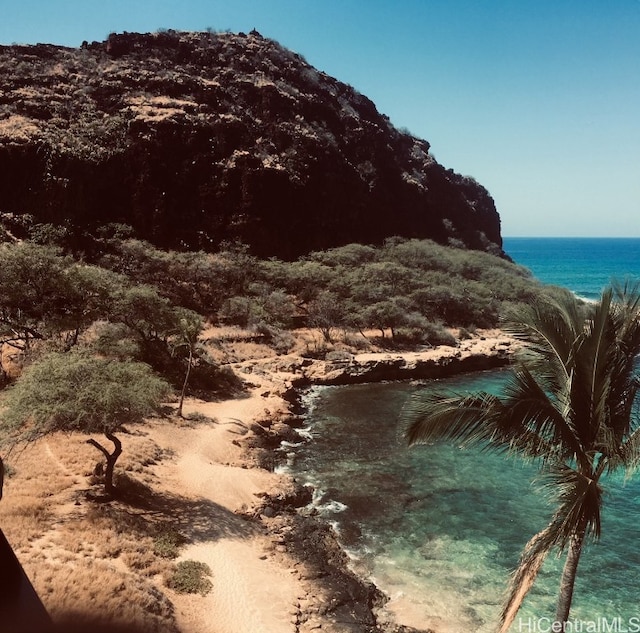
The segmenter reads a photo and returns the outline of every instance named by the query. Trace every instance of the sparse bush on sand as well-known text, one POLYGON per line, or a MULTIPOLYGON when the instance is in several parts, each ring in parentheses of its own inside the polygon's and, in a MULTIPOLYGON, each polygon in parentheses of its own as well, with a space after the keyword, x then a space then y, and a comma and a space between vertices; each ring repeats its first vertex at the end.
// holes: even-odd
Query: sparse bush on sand
POLYGON ((184 536, 179 532, 173 529, 164 529, 154 539, 154 554, 163 558, 172 559, 178 556, 180 547, 185 544, 186 540, 184 536))
POLYGON ((212 589, 213 585, 211 581, 207 578, 211 573, 209 566, 205 563, 191 560, 186 560, 178 562, 171 574, 166 581, 168 587, 180 593, 197 593, 204 596, 212 589))

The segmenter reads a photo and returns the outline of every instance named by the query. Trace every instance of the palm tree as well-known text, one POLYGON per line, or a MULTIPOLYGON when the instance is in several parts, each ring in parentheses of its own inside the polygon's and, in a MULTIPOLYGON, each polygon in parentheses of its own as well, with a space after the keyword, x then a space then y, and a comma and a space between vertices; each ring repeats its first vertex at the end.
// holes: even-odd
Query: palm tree
POLYGON ((408 421, 407 438, 410 445, 448 439, 462 444, 518 454, 539 464, 541 472, 557 503, 549 524, 527 543, 513 577, 500 618, 500 633, 508 631, 547 554, 554 548, 567 553, 560 584, 555 621, 563 623, 568 620, 577 568, 585 539, 599 539, 601 526, 602 475, 623 468, 633 470, 640 458, 640 430, 635 401, 640 382, 636 370, 636 358, 640 352, 640 286, 626 284, 606 289, 597 303, 585 307, 572 295, 527 306, 506 328, 523 342, 523 353, 501 397, 480 393, 462 395, 436 394, 410 405, 406 414, 408 421))

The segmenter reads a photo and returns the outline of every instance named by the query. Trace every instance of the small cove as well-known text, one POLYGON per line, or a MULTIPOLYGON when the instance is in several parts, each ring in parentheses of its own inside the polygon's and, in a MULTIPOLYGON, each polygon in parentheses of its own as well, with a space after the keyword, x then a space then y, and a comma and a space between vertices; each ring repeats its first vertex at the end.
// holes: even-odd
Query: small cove
MULTIPOLYGON (((491 371, 422 384, 392 383, 313 388, 306 396, 309 442, 292 450, 289 469, 299 478, 316 486, 316 504, 322 516, 334 524, 358 571, 371 578, 392 598, 391 607, 410 618, 408 624, 442 630, 489 632, 494 628, 509 575, 528 539, 544 525, 552 510, 533 482, 537 471, 519 460, 461 449, 446 443, 407 449, 399 416, 404 404, 421 390, 446 387, 460 392, 481 389, 499 393, 506 371, 491 371)), ((580 565, 572 617, 585 621, 618 617, 628 621, 637 616, 640 591, 635 585, 640 558, 635 545, 638 534, 637 519, 640 514, 640 480, 608 479, 602 541, 588 547, 580 565)), ((553 615, 561 562, 552 557, 546 564, 521 613, 522 622, 553 615)))
MULTIPOLYGON (((506 373, 493 370, 420 385, 405 383, 368 384, 348 387, 324 387, 311 389, 306 396, 309 442, 294 449, 289 469, 300 479, 316 486, 316 503, 322 515, 335 524, 356 568, 386 591, 397 611, 407 616, 407 623, 420 628, 431 627, 439 633, 493 632, 505 589, 524 545, 546 522, 552 510, 534 483, 537 470, 514 459, 470 451, 445 444, 407 449, 398 417, 406 401, 422 389, 447 387, 456 391, 486 390, 499 393, 506 373)), ((591 622, 602 630, 640 630, 640 589, 637 582, 640 554, 636 544, 640 533, 640 473, 626 482, 622 476, 610 477, 606 484, 601 542, 588 545, 580 563, 571 617, 586 627, 591 622)), ((595 299, 612 279, 640 278, 640 238, 504 238, 504 251, 543 282, 563 286, 584 298, 595 299)), ((562 562, 550 556, 511 631, 533 631, 538 619, 553 616, 562 562)))

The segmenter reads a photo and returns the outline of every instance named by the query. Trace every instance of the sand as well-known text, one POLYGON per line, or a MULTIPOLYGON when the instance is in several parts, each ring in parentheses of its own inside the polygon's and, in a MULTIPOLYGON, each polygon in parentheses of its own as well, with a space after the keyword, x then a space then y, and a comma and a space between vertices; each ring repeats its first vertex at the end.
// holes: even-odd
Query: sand
MULTIPOLYGON (((295 492, 295 483, 289 475, 263 467, 266 450, 256 446, 256 438, 291 430, 286 421, 292 417, 288 400, 294 386, 341 381, 351 370, 365 381, 369 370, 379 364, 410 372, 421 363, 498 356, 504 357, 513 342, 496 330, 463 342, 458 348, 445 347, 414 352, 348 355, 344 361, 310 361, 293 356, 280 356, 234 363, 233 370, 245 383, 244 396, 217 402, 187 399, 183 409, 187 418, 196 413, 209 418, 209 422, 151 421, 143 428, 144 441, 164 455, 147 466, 149 486, 186 501, 179 525, 187 526, 189 543, 181 549, 179 560, 196 560, 210 565, 213 589, 206 595, 182 594, 160 587, 173 604, 175 618, 181 633, 343 633, 395 631, 403 621, 402 608, 394 609, 392 623, 388 611, 375 610, 385 602, 377 590, 347 570, 348 562, 329 526, 319 525, 311 510, 275 507, 270 501, 295 492)), ((65 478, 60 484, 60 490, 71 481, 79 493, 87 486, 75 463, 59 461, 62 449, 53 441, 41 446, 42 453, 65 478)), ((70 501, 63 511, 79 513, 86 504, 70 501)), ((34 546, 26 541, 18 553, 27 557, 34 546)), ((418 625, 420 617, 408 612, 406 624, 418 625)), ((67 521, 58 507, 59 522, 67 521)), ((55 546, 50 538, 48 548, 55 546)))
MULTIPOLYGON (((318 597, 322 595, 322 582, 309 580, 295 570, 300 563, 287 555, 277 543, 277 537, 258 529, 248 529, 246 519, 238 518, 237 525, 227 527, 224 538, 217 533, 186 548, 181 557, 207 562, 214 571, 214 590, 205 597, 176 597, 178 623, 184 633, 302 633, 313 630, 332 631, 353 630, 339 627, 334 618, 323 619, 318 597)), ((253 384, 245 398, 216 402, 186 401, 185 413, 198 412, 214 419, 216 423, 195 428, 169 429, 165 428, 155 436, 156 441, 175 452, 175 458, 162 464, 162 476, 175 493, 207 499, 233 513, 245 512, 255 506, 263 493, 274 494, 291 486, 290 476, 253 467, 241 440, 248 435, 251 424, 259 420, 279 418, 288 412, 288 406, 281 396, 300 376, 294 359, 279 358, 275 367, 273 361, 263 365, 253 362, 236 365, 235 370, 253 384)), ((394 363, 400 360, 411 367, 419 360, 433 360, 453 356, 489 355, 509 347, 514 342, 494 330, 483 337, 463 342, 461 348, 441 348, 408 353, 361 354, 353 358, 353 363, 362 364, 380 361, 394 363)), ((316 363, 304 369, 316 381, 334 371, 332 366, 316 363)), ((407 624, 417 625, 416 614, 407 614, 407 624)), ((402 608, 396 608, 393 615, 402 620, 402 608)))
POLYGON ((209 537, 187 546, 181 553, 180 559, 202 561, 213 570, 213 590, 205 596, 193 595, 177 595, 173 597, 179 628, 185 633, 289 633, 294 632, 300 599, 308 590, 296 582, 290 571, 293 562, 282 560, 282 553, 276 562, 271 555, 274 546, 263 530, 257 529, 242 516, 233 514, 248 511, 259 502, 261 493, 275 494, 289 483, 287 477, 259 468, 252 468, 239 441, 247 435, 250 423, 285 407, 279 399, 263 397, 264 388, 262 380, 259 385, 252 387, 246 397, 220 402, 207 402, 187 398, 184 408, 184 416, 197 412, 213 419, 213 423, 189 427, 159 427, 154 433, 154 439, 161 447, 172 450, 174 457, 156 466, 156 473, 161 476, 169 492, 208 501, 230 512, 224 514, 225 524, 213 528, 209 537))

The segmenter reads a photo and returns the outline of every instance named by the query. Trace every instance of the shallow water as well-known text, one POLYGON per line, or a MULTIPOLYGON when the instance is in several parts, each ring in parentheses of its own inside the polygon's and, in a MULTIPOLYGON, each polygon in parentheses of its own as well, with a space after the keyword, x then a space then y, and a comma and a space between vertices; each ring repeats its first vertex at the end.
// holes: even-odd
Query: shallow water
MULTIPOLYGON (((546 523, 552 509, 532 484, 536 470, 520 461, 445 444, 407 448, 399 418, 404 403, 423 389, 447 387, 457 391, 484 389, 498 394, 506 374, 498 371, 465 376, 421 386, 402 383, 314 388, 307 394, 309 443, 292 449, 290 468, 298 478, 316 486, 316 503, 322 515, 335 524, 359 571, 372 577, 414 624, 460 632, 493 630, 509 577, 527 540, 546 523)), ((636 587, 640 558, 637 544, 640 533, 640 477, 625 484, 621 478, 607 480, 602 542, 587 547, 580 564, 572 617, 583 621, 619 617, 626 623, 640 616, 640 590, 636 587)), ((561 563, 553 557, 545 566, 512 630, 532 631, 531 623, 553 614, 561 563)))

